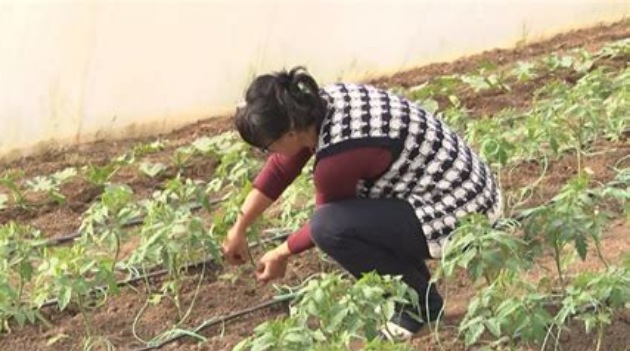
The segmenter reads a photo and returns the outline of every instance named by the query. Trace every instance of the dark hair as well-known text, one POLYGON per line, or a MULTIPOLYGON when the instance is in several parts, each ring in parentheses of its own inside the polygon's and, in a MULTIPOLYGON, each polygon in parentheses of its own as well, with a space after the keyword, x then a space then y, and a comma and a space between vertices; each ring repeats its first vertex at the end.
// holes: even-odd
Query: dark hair
POLYGON ((245 94, 245 105, 237 108, 235 120, 236 128, 244 141, 256 147, 263 147, 276 140, 285 133, 292 130, 301 131, 319 123, 325 114, 326 104, 319 94, 319 88, 316 82, 306 71, 304 67, 296 67, 288 71, 284 70, 275 73, 258 76, 250 85, 245 94))

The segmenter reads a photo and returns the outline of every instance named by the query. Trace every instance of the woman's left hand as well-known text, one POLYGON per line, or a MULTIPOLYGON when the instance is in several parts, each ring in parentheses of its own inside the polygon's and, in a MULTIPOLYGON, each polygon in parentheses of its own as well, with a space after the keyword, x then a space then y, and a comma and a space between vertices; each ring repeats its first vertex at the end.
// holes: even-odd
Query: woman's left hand
POLYGON ((256 276, 257 280, 263 283, 266 283, 270 281, 284 276, 287 268, 288 260, 291 255, 290 251, 286 242, 276 248, 265 253, 259 261, 256 271, 256 276))

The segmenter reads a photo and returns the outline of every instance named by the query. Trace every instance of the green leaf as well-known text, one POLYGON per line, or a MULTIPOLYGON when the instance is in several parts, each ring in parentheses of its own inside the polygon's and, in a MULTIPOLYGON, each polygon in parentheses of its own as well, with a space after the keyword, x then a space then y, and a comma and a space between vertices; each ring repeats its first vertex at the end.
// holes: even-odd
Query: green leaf
POLYGON ((56 173, 52 174, 52 178, 54 178, 55 179, 57 183, 63 183, 68 180, 77 175, 77 169, 73 167, 69 167, 65 169, 56 173))
POLYGON ((296 331, 291 332, 286 335, 284 339, 290 343, 300 345, 300 344, 304 344, 306 333, 305 335, 305 330, 301 330, 300 332, 296 332, 296 331))
POLYGON ((72 296, 72 288, 71 288, 67 286, 62 286, 60 289, 58 297, 58 304, 59 308, 63 311, 66 308, 70 301, 72 296))
POLYGON ((501 325, 499 321, 495 318, 491 318, 486 321, 485 326, 491 334, 492 333, 495 337, 499 338, 501 335, 501 325))
POLYGON ((587 242, 585 237, 583 236, 577 236, 575 239, 575 247, 579 255, 583 262, 586 258, 587 252, 587 242))
POLYGON ((139 167, 139 168, 143 173, 152 178, 156 176, 167 169, 167 167, 165 164, 161 163, 142 162, 139 167))
POLYGON ((485 330, 483 322, 479 321, 478 322, 473 324, 469 325, 466 331, 465 337, 465 341, 466 345, 470 346, 471 345, 478 341, 479 337, 483 334, 484 330, 485 330))

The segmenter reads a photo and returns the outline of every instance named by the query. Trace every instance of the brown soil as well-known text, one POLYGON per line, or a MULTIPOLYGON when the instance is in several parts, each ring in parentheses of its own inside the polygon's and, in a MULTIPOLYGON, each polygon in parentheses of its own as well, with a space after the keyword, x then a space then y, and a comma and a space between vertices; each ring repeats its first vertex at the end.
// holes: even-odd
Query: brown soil
MULTIPOLYGON (((27 177, 48 174, 70 167, 81 167, 88 164, 103 165, 113 158, 128 152, 133 145, 158 139, 165 141, 166 149, 146 156, 142 159, 170 165, 166 174, 154 180, 140 173, 136 165, 122 168, 113 179, 117 182, 129 184, 138 199, 150 196, 151 192, 161 187, 164 180, 174 173, 170 159, 175 149, 203 135, 213 135, 232 128, 231 119, 223 117, 204 120, 171 133, 150 138, 108 142, 104 141, 55 150, 3 164, 3 169, 20 170, 27 177)), ((474 70, 486 61, 502 66, 520 60, 528 60, 554 51, 575 48, 597 49, 609 41, 630 37, 630 21, 624 21, 613 25, 575 31, 561 35, 547 41, 520 46, 514 49, 497 49, 448 63, 433 64, 372 82, 385 87, 418 85, 435 76, 461 73, 474 70)), ((199 272, 188 277, 184 285, 181 303, 184 308, 194 299, 198 279, 202 279, 194 307, 183 325, 190 328, 210 318, 241 310, 267 300, 274 295, 273 287, 257 285, 252 278, 252 267, 239 268, 211 268, 202 276, 199 272)), ((15 220, 38 227, 51 237, 68 234, 77 229, 81 215, 103 190, 82 179, 74 179, 62 189, 67 198, 66 205, 56 205, 45 198, 31 199, 39 204, 27 209, 11 207, 0 211, 0 224, 15 220)), ((20 327, 12 324, 12 332, 0 335, 0 350, 81 350, 85 333, 82 317, 74 307, 62 312, 50 307, 43 312, 55 327, 48 328, 41 324, 20 327)), ((134 350, 142 345, 132 334, 134 319, 140 312, 148 296, 145 286, 124 288, 117 294, 110 296, 104 305, 90 311, 93 334, 105 337, 120 350, 134 350)), ((284 316, 287 309, 281 305, 274 308, 264 309, 202 332, 208 342, 198 344, 188 339, 165 346, 164 350, 228 350, 244 337, 250 335, 255 326, 268 319, 284 316)), ((457 338, 457 325, 465 313, 467 304, 475 291, 461 271, 461 278, 450 284, 444 328, 440 332, 441 347, 427 330, 414 339, 411 344, 422 350, 465 350, 462 341, 457 338)), ((540 78, 525 84, 514 84, 511 91, 488 91, 478 95, 466 90, 460 92, 463 104, 470 109, 473 116, 488 116, 507 107, 526 108, 534 91, 553 78, 571 82, 575 77, 560 72, 557 76, 540 78)), ((136 323, 136 334, 139 338, 150 339, 177 322, 177 310, 171 301, 164 299, 157 304, 148 306, 136 323)), ((610 180, 613 175, 610 167, 630 153, 630 143, 626 140, 616 143, 602 142, 594 146, 594 150, 607 150, 584 159, 585 165, 592 170, 596 181, 610 180)), ((570 155, 551 164, 540 187, 526 205, 531 206, 548 200, 575 171, 575 157, 570 155)), ((295 285, 314 273, 337 268, 323 262, 315 249, 292 260, 287 276, 282 284, 295 285)), ((630 250, 628 221, 616 220, 606 232, 603 242, 604 254, 614 263, 630 250)), ((630 317, 626 311, 616 315, 612 325, 606 329, 602 350, 627 350, 630 343, 630 317)), ((501 175, 506 192, 535 180, 540 174, 540 164, 528 163, 501 175)), ((582 324, 576 322, 560 341, 564 350, 594 350, 594 335, 584 333, 582 324)), ((210 180, 216 161, 196 156, 186 169, 186 176, 204 180, 210 180)), ((576 263, 571 272, 602 268, 592 251, 587 261, 576 263)), ((540 271, 552 268, 551 262, 542 262, 540 271)), ((135 244, 131 241, 125 244, 124 251, 129 252, 135 244)), ((152 282, 152 288, 159 287, 160 278, 152 282)), ((608 62, 615 67, 623 67, 624 63, 608 62)), ((253 253, 256 258, 262 254, 260 250, 253 253)), ((530 278, 537 279, 535 270, 530 278)))

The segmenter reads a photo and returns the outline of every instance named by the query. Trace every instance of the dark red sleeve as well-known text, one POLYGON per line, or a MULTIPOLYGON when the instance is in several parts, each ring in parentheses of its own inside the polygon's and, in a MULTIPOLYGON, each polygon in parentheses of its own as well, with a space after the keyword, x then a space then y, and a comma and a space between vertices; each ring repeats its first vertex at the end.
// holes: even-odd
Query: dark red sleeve
POLYGON ((271 154, 267 159, 262 169, 253 182, 253 186, 271 199, 276 200, 282 193, 295 179, 300 174, 302 169, 313 153, 306 147, 299 154, 290 157, 275 153, 271 154))
MULTIPOLYGON (((322 159, 316 166, 314 172, 314 180, 316 191, 315 198, 317 206, 326 203, 355 198, 359 180, 376 178, 385 172, 389 167, 392 160, 391 150, 385 147, 361 147, 353 149, 322 159)), ((288 245, 291 252, 295 254, 315 246, 310 238, 310 223, 306 224, 288 238, 288 245)))

